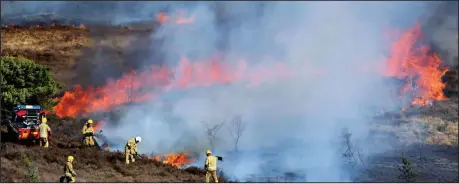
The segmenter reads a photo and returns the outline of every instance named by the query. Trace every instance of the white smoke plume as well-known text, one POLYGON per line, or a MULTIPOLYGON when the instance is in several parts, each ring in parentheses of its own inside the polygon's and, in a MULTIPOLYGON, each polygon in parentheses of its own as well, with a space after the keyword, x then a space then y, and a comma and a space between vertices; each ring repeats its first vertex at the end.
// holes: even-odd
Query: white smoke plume
MULTIPOLYGON (((271 79, 255 87, 248 87, 243 82, 207 87, 199 87, 187 90, 169 90, 158 99, 145 105, 129 108, 121 120, 121 125, 114 128, 106 127, 109 133, 126 139, 137 135, 142 136, 144 141, 139 146, 141 151, 147 153, 152 152, 161 153, 185 151, 197 152, 201 155, 196 166, 201 166, 205 149, 210 148, 207 137, 206 131, 209 126, 225 122, 224 126, 219 130, 213 152, 227 158, 220 166, 226 174, 240 181, 249 180, 250 176, 267 177, 278 176, 290 171, 304 177, 306 181, 352 181, 351 172, 347 167, 343 167, 342 155, 344 151, 340 136, 343 128, 347 128, 352 135, 352 141, 360 143, 365 155, 383 152, 389 143, 367 141, 369 130, 369 118, 381 107, 395 107, 396 103, 392 97, 391 88, 377 72, 357 72, 360 66, 380 66, 387 56, 391 41, 385 40, 385 31, 391 28, 404 29, 414 25, 417 18, 426 10, 427 4, 422 2, 269 2, 262 5, 249 2, 235 2, 233 3, 206 3, 190 8, 189 13, 195 16, 194 24, 178 28, 173 25, 165 25, 154 35, 165 39, 162 49, 165 53, 167 61, 172 65, 176 64, 179 55, 185 55, 194 60, 201 60, 214 54, 219 49, 219 40, 226 40, 222 62, 237 68, 237 59, 245 58, 248 63, 247 74, 265 66, 275 70, 274 61, 280 61, 296 75, 287 79, 271 79), (232 152, 234 146, 229 131, 233 116, 241 116, 246 128, 240 140, 238 154, 232 152), (161 99, 173 100, 173 107, 167 111, 154 104, 161 99), (231 21, 219 24, 219 15, 230 17, 231 21), (313 73, 313 68, 325 69, 326 73, 321 75, 313 73), (228 23, 232 26, 221 26, 228 23)), ((182 73, 177 72, 175 77, 179 78, 182 73)))

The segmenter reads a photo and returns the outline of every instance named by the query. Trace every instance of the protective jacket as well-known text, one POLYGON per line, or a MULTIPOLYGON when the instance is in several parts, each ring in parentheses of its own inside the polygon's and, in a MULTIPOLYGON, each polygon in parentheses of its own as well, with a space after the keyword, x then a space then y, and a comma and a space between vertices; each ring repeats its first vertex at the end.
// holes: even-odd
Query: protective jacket
POLYGON ((216 171, 217 169, 217 157, 210 155, 208 157, 207 155, 205 162, 205 166, 206 170, 212 171, 216 171))
POLYGON ((137 147, 136 143, 135 138, 130 138, 132 139, 129 139, 127 143, 125 148, 126 150, 130 150, 131 155, 132 154, 136 154, 137 152, 137 147))
POLYGON ((73 169, 73 166, 71 162, 67 162, 64 169, 66 175, 76 176, 76 174, 73 169))
POLYGON ((82 130, 82 134, 85 135, 89 133, 90 133, 94 134, 94 130, 92 126, 88 127, 86 123, 82 130))
POLYGON ((135 138, 130 138, 126 144, 125 149, 125 154, 126 164, 129 164, 131 162, 135 162, 135 158, 134 155, 137 154, 137 145, 135 138))
POLYGON ((40 124, 38 128, 39 130, 40 138, 48 138, 48 133, 52 131, 51 130, 49 126, 48 127, 47 123, 44 123, 44 122, 40 124))
POLYGON ((94 130, 92 126, 88 126, 88 124, 85 124, 85 125, 82 130, 82 133, 84 137, 83 144, 87 146, 94 146, 95 144, 93 134, 94 136, 94 130))

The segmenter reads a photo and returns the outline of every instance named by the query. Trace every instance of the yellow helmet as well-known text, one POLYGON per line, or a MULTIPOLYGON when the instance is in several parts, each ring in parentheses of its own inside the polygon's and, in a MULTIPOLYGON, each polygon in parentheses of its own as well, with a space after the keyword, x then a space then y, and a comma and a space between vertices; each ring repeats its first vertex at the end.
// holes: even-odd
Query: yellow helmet
POLYGON ((88 119, 87 122, 87 123, 92 124, 93 122, 93 120, 92 119, 88 119))
POLYGON ((206 152, 206 154, 212 154, 211 150, 209 149, 207 149, 206 152))
POLYGON ((68 161, 70 162, 74 160, 74 157, 72 156, 68 156, 68 161))
POLYGON ((47 118, 42 118, 42 123, 47 123, 47 118))

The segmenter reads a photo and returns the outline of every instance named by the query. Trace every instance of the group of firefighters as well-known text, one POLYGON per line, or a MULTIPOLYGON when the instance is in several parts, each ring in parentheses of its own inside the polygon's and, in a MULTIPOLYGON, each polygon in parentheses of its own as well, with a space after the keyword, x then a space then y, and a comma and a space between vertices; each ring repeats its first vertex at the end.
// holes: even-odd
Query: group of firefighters
MULTIPOLYGON (((218 183, 217 172, 217 162, 218 158, 212 155, 212 151, 208 150, 206 152, 205 166, 206 174, 205 178, 207 183, 209 183, 212 176, 214 182, 218 183)), ((126 164, 135 162, 135 156, 138 156, 137 149, 137 144, 141 142, 141 137, 137 136, 128 140, 125 146, 125 160, 126 164)), ((82 129, 83 139, 83 147, 91 147, 95 145, 94 136, 93 120, 88 119, 82 129)), ((39 142, 41 147, 48 148, 49 146, 49 137, 51 134, 51 129, 47 123, 47 118, 42 118, 41 122, 38 128, 39 130, 40 138, 39 142)), ((75 178, 76 174, 73 169, 73 165, 72 164, 74 160, 74 156, 68 156, 67 162, 64 168, 65 175, 71 182, 75 182, 75 178)))

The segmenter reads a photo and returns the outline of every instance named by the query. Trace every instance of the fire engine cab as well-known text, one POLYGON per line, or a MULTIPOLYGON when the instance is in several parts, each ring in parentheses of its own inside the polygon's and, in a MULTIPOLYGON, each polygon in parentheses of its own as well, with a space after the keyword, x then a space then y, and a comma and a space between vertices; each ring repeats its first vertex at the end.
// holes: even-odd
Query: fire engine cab
POLYGON ((46 116, 41 106, 37 105, 18 105, 13 109, 11 118, 8 122, 8 132, 12 133, 16 136, 18 140, 39 140, 39 135, 38 126, 42 118, 46 116))

